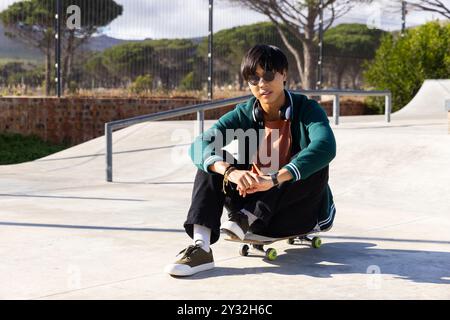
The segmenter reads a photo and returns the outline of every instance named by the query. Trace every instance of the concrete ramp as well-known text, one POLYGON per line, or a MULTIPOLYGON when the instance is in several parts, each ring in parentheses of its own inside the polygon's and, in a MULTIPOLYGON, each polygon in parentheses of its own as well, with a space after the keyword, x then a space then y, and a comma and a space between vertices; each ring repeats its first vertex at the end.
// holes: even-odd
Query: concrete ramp
POLYGON ((450 98, 450 79, 437 79, 435 80, 425 80, 418 92, 410 102, 400 110, 392 114, 392 119, 407 119, 420 118, 424 117, 429 118, 447 118, 447 112, 445 108, 445 100, 450 98))

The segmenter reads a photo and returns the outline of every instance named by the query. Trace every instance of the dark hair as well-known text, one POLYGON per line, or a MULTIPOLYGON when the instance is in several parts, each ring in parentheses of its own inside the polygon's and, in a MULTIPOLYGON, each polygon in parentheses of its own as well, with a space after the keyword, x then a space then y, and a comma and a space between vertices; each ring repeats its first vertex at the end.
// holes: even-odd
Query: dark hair
POLYGON ((278 47, 271 45, 258 44, 253 47, 247 52, 242 61, 241 66, 241 72, 243 77, 246 82, 250 75, 254 75, 259 64, 265 71, 270 71, 283 73, 283 71, 288 70, 288 63, 287 59, 285 55, 278 47))

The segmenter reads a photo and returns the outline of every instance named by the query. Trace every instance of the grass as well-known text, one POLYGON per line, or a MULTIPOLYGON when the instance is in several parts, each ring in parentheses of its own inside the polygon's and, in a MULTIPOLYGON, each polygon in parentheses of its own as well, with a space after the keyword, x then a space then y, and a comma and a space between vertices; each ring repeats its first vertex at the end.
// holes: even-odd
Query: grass
POLYGON ((19 62, 37 64, 41 64, 42 62, 42 60, 41 59, 31 58, 18 58, 4 57, 0 56, 0 65, 3 65, 7 63, 14 62, 19 62))
POLYGON ((44 141, 38 137, 33 135, 31 136, 23 136, 19 134, 5 133, 0 134, 0 165, 16 164, 35 160, 41 158, 68 148, 66 145, 55 145, 44 141))

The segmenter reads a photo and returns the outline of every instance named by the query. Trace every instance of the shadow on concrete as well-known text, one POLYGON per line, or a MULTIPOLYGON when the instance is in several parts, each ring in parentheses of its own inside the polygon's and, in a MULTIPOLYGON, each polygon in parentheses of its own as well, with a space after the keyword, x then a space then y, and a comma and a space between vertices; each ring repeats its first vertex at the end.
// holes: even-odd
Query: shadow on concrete
MULTIPOLYGON (((403 279, 419 283, 450 284, 450 252, 440 252, 413 250, 385 249, 378 249, 374 243, 352 242, 340 242, 336 243, 325 244, 318 250, 306 247, 290 248, 280 253, 276 261, 270 261, 264 258, 267 263, 266 267, 245 268, 219 267, 190 277, 178 279, 193 280, 214 277, 272 273, 284 275, 304 275, 319 278, 331 278, 335 275, 346 274, 363 274, 378 273, 382 280, 384 275, 394 275, 394 279, 403 279)), ((241 259, 264 259, 261 254, 253 255, 252 253, 247 257, 237 257, 241 259)))
POLYGON ((103 230, 122 231, 159 232, 180 232, 184 233, 186 231, 183 229, 176 229, 154 228, 143 228, 121 227, 116 227, 94 226, 73 225, 51 224, 44 224, 28 223, 6 222, 0 222, 0 226, 13 226, 26 227, 49 228, 77 229, 94 230, 103 230))
POLYGON ((354 240, 365 240, 378 241, 397 242, 424 243, 443 244, 450 244, 450 241, 431 240, 415 239, 403 239, 393 238, 371 237, 365 237, 343 236, 321 236, 323 235, 319 236, 323 239, 338 239, 343 240, 341 239, 354 240))
MULTIPOLYGON (((45 159, 34 160, 40 162, 48 161, 67 160, 71 159, 88 158, 81 162, 76 164, 72 164, 67 166, 53 169, 46 172, 62 171, 60 170, 72 169, 86 164, 96 159, 100 156, 105 156, 105 153, 98 153, 94 154, 72 157, 61 158, 45 159)), ((181 144, 179 145, 173 145, 141 149, 129 150, 113 152, 113 155, 121 154, 125 154, 137 152, 151 151, 156 150, 164 149, 168 149, 188 145, 186 144, 181 144)))
POLYGON ((135 199, 131 199, 111 198, 105 198, 85 197, 80 197, 62 196, 36 195, 16 194, 0 194, 0 197, 16 197, 37 198, 46 198, 67 199, 88 200, 96 200, 117 201, 125 201, 140 202, 144 202, 149 200, 135 199))
MULTIPOLYGON (((354 129, 358 130, 371 129, 387 128, 391 128, 412 127, 417 127, 438 126, 446 126, 446 124, 444 123, 428 123, 424 124, 406 124, 400 125, 402 124, 397 125, 395 124, 389 125, 371 126, 351 127, 352 128, 338 127, 332 129, 334 129, 339 128, 337 129, 344 130, 354 130, 354 129)), ((347 123, 343 122, 343 124, 350 124, 353 122, 349 122, 347 123)))
MULTIPOLYGON (((173 145, 163 146, 151 148, 145 148, 130 150, 119 151, 113 152, 113 155, 119 154, 123 154, 141 152, 157 150, 174 148, 177 147, 181 147, 191 145, 189 144, 180 144, 176 145, 173 145)), ((34 161, 36 162, 46 162, 64 160, 71 160, 76 159, 97 157, 106 155, 106 153, 98 153, 94 154, 91 154, 78 156, 68 157, 59 158, 45 159, 38 159, 34 161)))
POLYGON ((192 181, 187 181, 175 182, 177 181, 171 182, 141 182, 123 181, 114 181, 114 184, 140 184, 159 185, 178 185, 191 184, 195 183, 192 181))

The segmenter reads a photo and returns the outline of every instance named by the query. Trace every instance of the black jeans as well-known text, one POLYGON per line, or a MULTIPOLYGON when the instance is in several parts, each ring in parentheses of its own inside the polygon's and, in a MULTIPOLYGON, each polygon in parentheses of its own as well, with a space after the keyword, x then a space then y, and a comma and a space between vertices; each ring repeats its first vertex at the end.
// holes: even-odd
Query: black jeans
POLYGON ((293 182, 286 182, 263 192, 259 192, 249 195, 244 198, 239 195, 235 184, 231 183, 226 190, 226 196, 222 191, 223 176, 219 174, 213 174, 198 170, 194 182, 191 205, 184 226, 187 234, 193 238, 193 224, 203 225, 211 229, 211 244, 217 242, 219 238, 221 217, 224 206, 229 212, 245 208, 259 218, 251 227, 252 232, 271 237, 282 237, 309 233, 316 226, 319 212, 328 181, 328 165, 306 179, 293 182))

